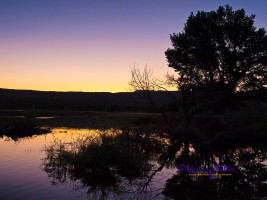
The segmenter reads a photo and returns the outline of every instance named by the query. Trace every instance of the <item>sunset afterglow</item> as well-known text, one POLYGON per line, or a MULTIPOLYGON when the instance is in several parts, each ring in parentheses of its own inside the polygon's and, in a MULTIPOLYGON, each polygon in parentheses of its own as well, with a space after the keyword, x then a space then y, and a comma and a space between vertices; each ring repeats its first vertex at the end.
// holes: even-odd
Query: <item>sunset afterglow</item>
POLYGON ((0 12, 1 33, 0 38, 0 63, 1 75, 0 88, 25 89, 51 91, 101 91, 116 92, 129 90, 128 83, 130 79, 130 67, 135 64, 142 68, 147 65, 152 68, 155 76, 162 77, 168 72, 174 72, 168 67, 164 53, 171 44, 169 35, 175 32, 180 32, 191 11, 195 12, 199 10, 214 10, 220 5, 231 4, 234 9, 244 8, 248 14, 256 13, 255 26, 260 27, 266 27, 265 1, 256 4, 251 1, 205 1, 206 3, 195 1, 144 1, 74 1, 67 0, 60 1, 11 0, 13 1, 1 1, 0 12))

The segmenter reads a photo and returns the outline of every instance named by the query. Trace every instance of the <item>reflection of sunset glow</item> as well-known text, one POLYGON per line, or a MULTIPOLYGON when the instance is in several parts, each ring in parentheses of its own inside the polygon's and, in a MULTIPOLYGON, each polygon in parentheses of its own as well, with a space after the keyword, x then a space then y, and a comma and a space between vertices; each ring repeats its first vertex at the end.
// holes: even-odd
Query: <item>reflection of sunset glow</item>
MULTIPOLYGON (((103 131, 94 129, 80 129, 58 128, 54 128, 51 133, 43 135, 38 135, 26 138, 22 138, 17 141, 15 141, 5 136, 0 139, 0 160, 1 158, 0 172, 1 182, 8 188, 8 192, 10 199, 28 199, 23 192, 28 192, 31 194, 31 198, 38 199, 42 198, 43 192, 47 195, 47 191, 54 191, 53 187, 50 182, 47 181, 47 175, 41 172, 40 167, 45 156, 44 148, 52 145, 56 142, 59 142, 63 144, 70 144, 78 139, 98 137, 103 131)), ((65 188, 55 188, 55 192, 51 195, 62 193, 63 199, 67 199, 69 198, 65 191, 68 186, 63 187, 65 188)), ((121 133, 119 130, 112 129, 104 131, 113 134, 121 133)), ((1 187, 1 196, 5 188, 1 187)), ((55 199, 51 197, 49 199, 55 199)))
MULTIPOLYGON (((41 154, 43 155, 43 152, 41 151, 45 146, 53 144, 55 141, 64 144, 75 142, 77 139, 94 138, 98 137, 101 134, 106 133, 112 135, 120 134, 121 130, 111 129, 103 131, 96 129, 80 129, 58 128, 54 128, 51 133, 44 135, 37 135, 32 137, 26 138, 21 138, 17 141, 13 141, 13 140, 5 136, 0 141, 0 152, 5 152, 10 156, 5 157, 9 162, 16 160, 18 161, 23 159, 26 162, 30 162, 27 159, 27 155, 25 158, 25 152, 27 152, 26 154, 33 154, 33 156, 37 156, 41 154)), ((34 162, 39 162, 39 160, 35 160, 34 162)))
MULTIPOLYGON (((31 171, 31 169, 33 173, 39 173, 39 169, 35 167, 41 165, 41 158, 44 158, 45 155, 43 149, 44 151, 45 146, 53 145, 55 142, 59 142, 63 144, 70 144, 78 140, 86 139, 95 138, 104 132, 113 135, 120 134, 121 130, 111 129, 103 131, 95 129, 80 129, 58 128, 54 128, 51 133, 44 135, 40 135, 27 138, 22 138, 17 141, 14 141, 7 137, 0 138, 0 149, 1 155, 6 155, 1 157, 1 161, 0 170, 6 170, 13 166, 14 171, 12 177, 16 180, 17 175, 22 173, 25 167, 25 171, 31 171)), ((7 177, 9 179, 11 178, 8 174, 7 177)))

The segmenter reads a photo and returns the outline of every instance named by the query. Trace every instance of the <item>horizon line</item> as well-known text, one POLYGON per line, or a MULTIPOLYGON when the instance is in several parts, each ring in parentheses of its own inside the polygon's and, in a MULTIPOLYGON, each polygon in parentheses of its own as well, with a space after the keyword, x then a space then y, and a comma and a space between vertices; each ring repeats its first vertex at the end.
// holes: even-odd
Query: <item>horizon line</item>
MULTIPOLYGON (((72 92, 76 93, 74 92, 81 93, 129 93, 138 92, 142 92, 142 90, 140 91, 141 90, 129 91, 114 91, 116 92, 108 91, 81 91, 77 90, 73 91, 73 90, 68 91, 66 90, 67 91, 51 90, 44 90, 28 89, 23 89, 7 88, 0 88, 0 90, 13 90, 24 91, 28 91, 45 92, 65 92, 67 93, 72 92)), ((167 91, 163 90, 150 90, 152 93, 152 91, 155 92, 163 92, 161 91, 168 92, 178 92, 174 90, 167 91)))

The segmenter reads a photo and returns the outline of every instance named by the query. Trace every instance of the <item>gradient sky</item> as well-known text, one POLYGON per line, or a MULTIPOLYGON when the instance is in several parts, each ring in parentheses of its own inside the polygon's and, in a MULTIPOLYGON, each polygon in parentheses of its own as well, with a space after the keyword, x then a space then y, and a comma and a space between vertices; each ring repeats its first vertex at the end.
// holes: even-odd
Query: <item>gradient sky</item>
POLYGON ((255 24, 257 28, 263 27, 267 28, 267 0, 230 0, 141 0, 84 0, 0 0, 0 67, 1 73, 0 88, 25 89, 52 91, 103 91, 114 92, 125 91, 129 89, 128 83, 130 79, 130 68, 134 63, 140 67, 148 66, 152 68, 155 76, 164 76, 167 71, 173 72, 167 65, 164 53, 171 45, 169 35, 182 31, 184 24, 191 12, 202 10, 208 11, 215 10, 221 5, 230 4, 234 10, 244 8, 247 15, 256 14, 255 24))

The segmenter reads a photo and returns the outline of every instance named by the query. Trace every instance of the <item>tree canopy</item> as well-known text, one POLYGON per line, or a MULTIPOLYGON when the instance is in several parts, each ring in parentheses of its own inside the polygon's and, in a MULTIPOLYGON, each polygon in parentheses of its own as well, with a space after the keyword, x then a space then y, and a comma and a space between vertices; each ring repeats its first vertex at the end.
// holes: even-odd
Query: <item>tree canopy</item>
POLYGON ((170 37, 173 46, 165 52, 169 67, 174 68, 178 75, 178 81, 182 85, 189 85, 193 87, 218 86, 228 88, 232 91, 245 91, 265 88, 267 84, 267 36, 264 28, 256 29, 254 22, 255 15, 247 16, 244 9, 233 11, 232 7, 227 6, 221 6, 215 11, 207 12, 199 11, 195 14, 191 13, 186 23, 182 32, 177 34, 173 33, 170 37))

